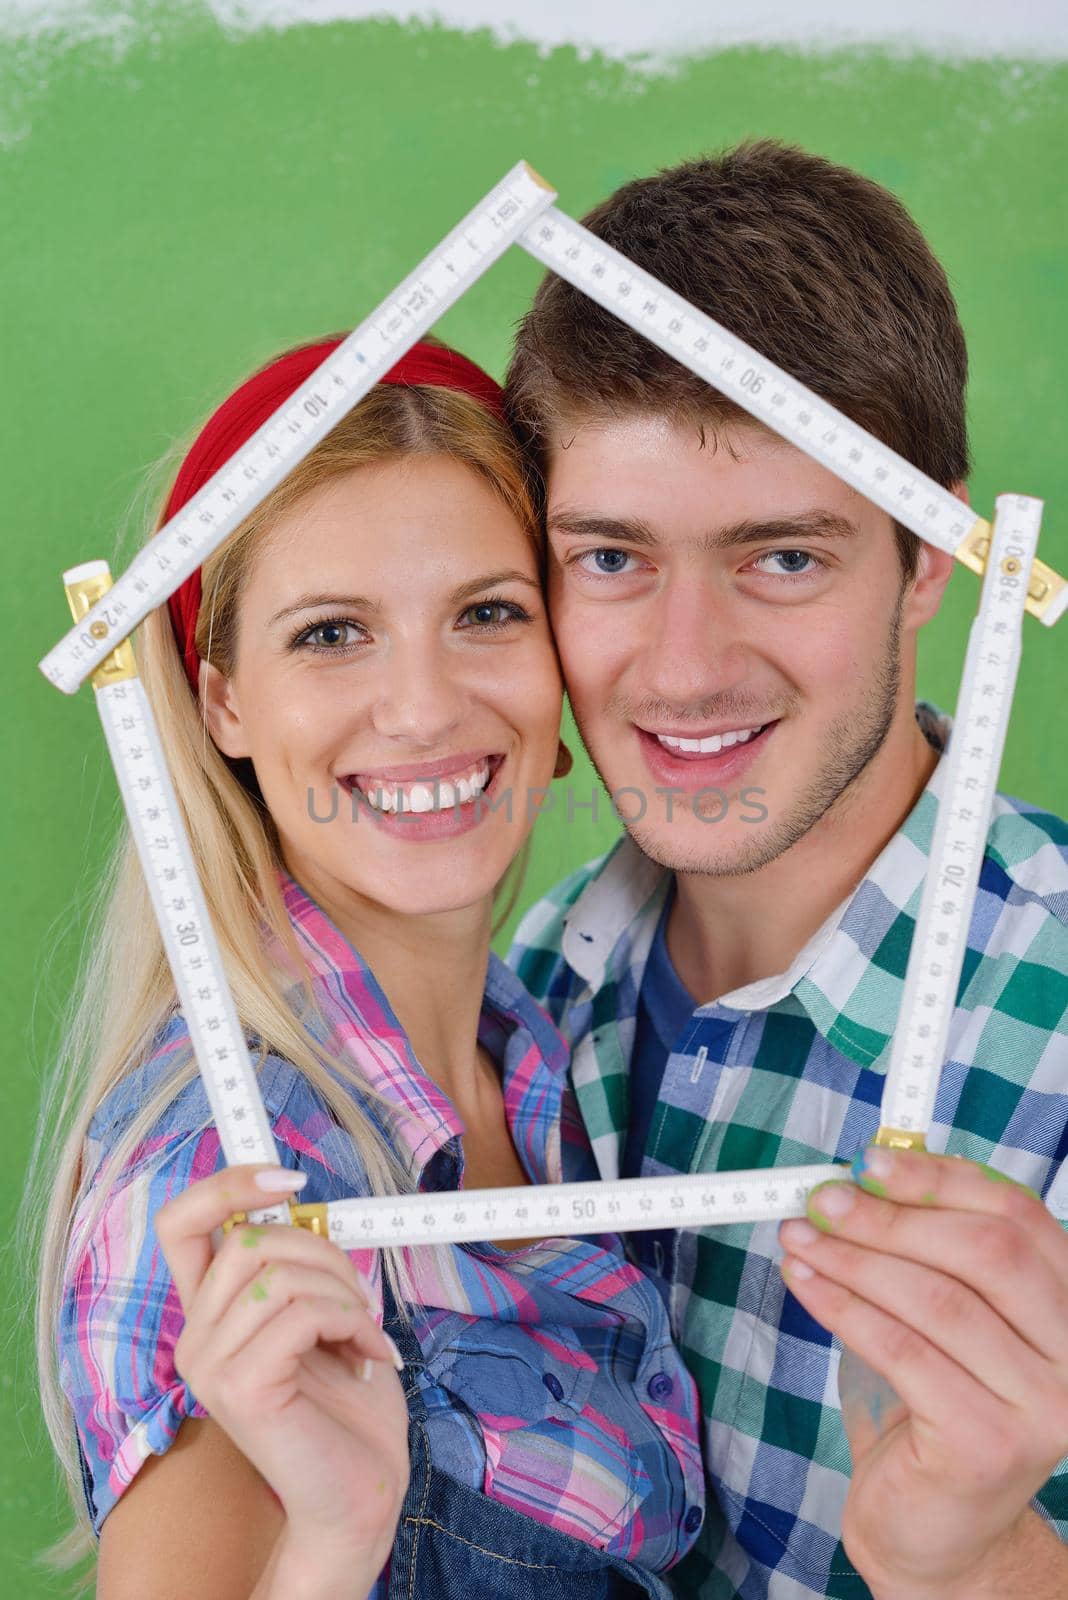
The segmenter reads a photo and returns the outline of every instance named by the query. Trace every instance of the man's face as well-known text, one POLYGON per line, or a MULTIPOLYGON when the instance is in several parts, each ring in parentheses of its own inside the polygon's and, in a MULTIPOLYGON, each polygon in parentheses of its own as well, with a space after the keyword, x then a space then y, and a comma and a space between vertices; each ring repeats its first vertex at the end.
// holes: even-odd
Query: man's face
POLYGON ((551 614, 572 706, 590 757, 642 850, 673 869, 723 875, 755 871, 788 849, 835 805, 839 816, 899 716, 912 725, 912 673, 902 678, 901 637, 933 613, 953 562, 923 547, 919 585, 905 591, 890 517, 809 457, 756 425, 731 425, 725 437, 657 417, 640 415, 621 420, 590 420, 559 430, 548 471, 549 590, 551 614))

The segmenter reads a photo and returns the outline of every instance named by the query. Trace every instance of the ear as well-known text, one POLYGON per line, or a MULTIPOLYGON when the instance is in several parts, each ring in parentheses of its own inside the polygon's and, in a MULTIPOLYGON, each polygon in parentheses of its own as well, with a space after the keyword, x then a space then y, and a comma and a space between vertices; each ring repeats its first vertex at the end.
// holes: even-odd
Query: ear
MULTIPOLYGON (((945 590, 955 568, 955 556, 925 541, 921 541, 916 574, 905 595, 902 610, 902 626, 907 629, 917 629, 931 620, 938 613, 945 590)), ((966 484, 959 482, 950 486, 950 492, 966 504, 970 503, 966 484)))
POLYGON ((222 753, 232 758, 249 757, 250 752, 233 683, 210 663, 202 660, 200 666, 200 699, 202 714, 214 742, 222 753))

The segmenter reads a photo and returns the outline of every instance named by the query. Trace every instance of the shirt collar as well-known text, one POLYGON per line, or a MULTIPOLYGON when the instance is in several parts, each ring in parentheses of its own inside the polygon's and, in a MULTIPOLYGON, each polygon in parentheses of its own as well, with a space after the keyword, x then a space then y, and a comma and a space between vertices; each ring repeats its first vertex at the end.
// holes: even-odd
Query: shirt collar
MULTIPOLYGON (((827 1041, 861 1065, 884 1071, 903 986, 906 939, 898 975, 881 968, 878 983, 865 983, 875 953, 893 932, 903 912, 914 920, 927 867, 937 810, 946 779, 946 761, 940 758, 917 803, 856 888, 835 909, 803 947, 785 972, 742 986, 697 1009, 704 1014, 723 1008, 741 1013, 764 1009, 794 994, 827 1041)), ((662 904, 670 886, 671 873, 644 855, 628 835, 623 834, 563 921, 562 953, 569 966, 597 992, 625 958, 633 967, 647 955, 662 904)), ((943 753, 948 745, 953 720, 927 701, 916 704, 916 719, 929 742, 943 753)))
POLYGON ((627 833, 623 834, 563 919, 562 954, 570 966, 596 993, 605 983, 610 963, 614 967, 623 937, 648 921, 649 925, 646 947, 650 944, 659 913, 670 886, 671 873, 643 853, 627 833))
POLYGON ((861 1066, 884 1073, 888 1067, 892 1037, 899 1016, 909 951, 929 862, 937 814, 947 779, 948 764, 945 758, 953 720, 925 701, 918 703, 916 716, 927 739, 943 753, 917 802, 856 889, 837 910, 841 920, 792 988, 818 1030, 833 1046, 861 1066))

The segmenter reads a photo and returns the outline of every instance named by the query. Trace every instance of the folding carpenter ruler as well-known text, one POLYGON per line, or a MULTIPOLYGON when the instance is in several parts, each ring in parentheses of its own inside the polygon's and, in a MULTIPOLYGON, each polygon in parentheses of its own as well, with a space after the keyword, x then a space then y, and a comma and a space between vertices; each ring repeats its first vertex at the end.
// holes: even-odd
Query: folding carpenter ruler
MULTIPOLYGON (((255 506, 510 245, 520 245, 927 540, 983 574, 981 604, 971 631, 931 857, 910 956, 882 1110, 879 1142, 920 1148, 932 1115, 1014 689, 1025 608, 1051 626, 1068 608, 1068 583, 1035 557, 1042 503, 1022 496, 1000 496, 993 527, 933 481, 553 206, 555 195, 526 164, 520 162, 146 546, 113 585, 106 562, 88 562, 63 574, 75 625, 39 664, 50 681, 69 694, 91 675, 109 749, 227 1163, 276 1162, 277 1151, 228 985, 157 732, 127 636, 243 521, 255 506)), ((281 1202, 253 1213, 258 1221, 293 1222, 351 1247, 708 1226, 802 1215, 810 1189, 843 1171, 828 1165, 700 1175, 383 1197, 315 1205, 281 1202)))

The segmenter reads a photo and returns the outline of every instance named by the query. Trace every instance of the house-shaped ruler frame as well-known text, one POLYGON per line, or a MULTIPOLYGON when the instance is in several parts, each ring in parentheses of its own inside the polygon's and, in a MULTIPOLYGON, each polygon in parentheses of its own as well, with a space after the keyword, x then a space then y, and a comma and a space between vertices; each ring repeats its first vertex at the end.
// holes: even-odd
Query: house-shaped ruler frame
MULTIPOLYGON (((1013 693, 1024 609, 1050 626, 1068 610, 1068 583, 1035 557, 1041 502, 1018 496, 1000 496, 994 527, 864 430, 553 206, 555 193, 520 161, 142 550, 113 585, 105 562, 89 562, 63 573, 75 625, 39 664, 44 675, 67 694, 91 676, 115 769, 227 1162, 273 1162, 276 1152, 156 731, 127 638, 412 346, 514 242, 907 526, 984 577, 982 599, 966 658, 942 801, 910 957, 883 1105, 881 1142, 921 1149, 933 1108, 1013 693)), ((257 1213, 262 1220, 299 1221, 346 1244, 544 1235, 561 1209, 551 1198, 568 1193, 585 1232, 671 1225, 684 1227, 802 1213, 806 1192, 838 1168, 814 1167, 688 1178, 555 1186, 533 1199, 531 1189, 479 1192, 483 1211, 460 1222, 445 1215, 455 1196, 421 1196, 405 1209, 394 1197, 314 1207, 280 1204, 257 1213)), ((1068 1176, 1062 1174, 1058 1197, 1068 1215, 1068 1176)))

